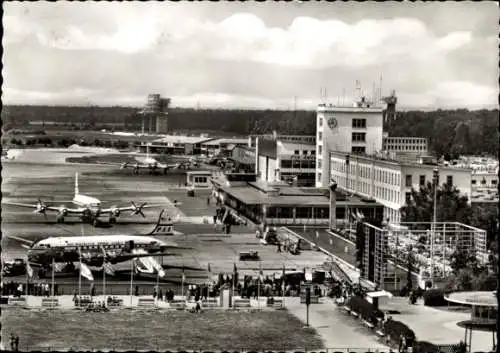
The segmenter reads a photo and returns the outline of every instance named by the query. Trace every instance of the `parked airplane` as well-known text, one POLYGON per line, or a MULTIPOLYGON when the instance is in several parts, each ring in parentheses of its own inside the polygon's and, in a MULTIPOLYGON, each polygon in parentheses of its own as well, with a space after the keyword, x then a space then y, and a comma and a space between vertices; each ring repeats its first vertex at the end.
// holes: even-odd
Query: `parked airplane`
POLYGON ((121 164, 121 169, 133 168, 134 174, 138 174, 140 169, 149 169, 150 174, 154 174, 158 169, 163 170, 164 175, 165 173, 166 175, 169 169, 178 169, 182 168, 189 169, 191 162, 180 162, 173 164, 168 164, 162 163, 158 161, 154 158, 150 156, 149 151, 149 145, 147 148, 146 157, 135 157, 136 163, 125 162, 121 164))
POLYGON ((175 255, 164 251, 171 249, 181 249, 177 244, 160 240, 153 236, 168 236, 173 234, 173 223, 170 218, 166 219, 162 216, 166 210, 162 210, 154 229, 146 235, 99 235, 64 237, 50 237, 37 241, 33 241, 15 236, 7 236, 13 239, 23 243, 23 247, 28 250, 28 262, 30 266, 41 268, 39 274, 43 277, 53 264, 57 268, 61 268, 60 264, 66 264, 66 268, 75 269, 75 263, 81 263, 86 272, 90 274, 90 269, 83 266, 92 266, 105 268, 106 264, 108 270, 110 265, 131 260, 136 260, 143 266, 137 266, 137 270, 148 273, 158 272, 160 276, 164 275, 162 266, 152 257, 175 255))
POLYGON ((34 212, 42 214, 46 217, 46 212, 49 211, 57 212, 57 223, 63 223, 66 216, 78 216, 85 222, 91 223, 96 227, 99 223, 99 217, 109 215, 109 223, 115 223, 117 218, 123 212, 131 211, 135 215, 139 214, 144 218, 146 217, 142 211, 143 208, 156 207, 152 205, 146 206, 146 202, 137 205, 132 201, 131 206, 125 207, 121 207, 113 206, 109 208, 102 208, 101 201, 97 198, 81 194, 79 191, 78 178, 78 172, 75 175, 75 194, 72 203, 80 207, 76 208, 68 208, 63 205, 59 207, 51 206, 46 205, 39 199, 36 205, 19 203, 4 203, 10 205, 24 207, 35 208, 34 212))

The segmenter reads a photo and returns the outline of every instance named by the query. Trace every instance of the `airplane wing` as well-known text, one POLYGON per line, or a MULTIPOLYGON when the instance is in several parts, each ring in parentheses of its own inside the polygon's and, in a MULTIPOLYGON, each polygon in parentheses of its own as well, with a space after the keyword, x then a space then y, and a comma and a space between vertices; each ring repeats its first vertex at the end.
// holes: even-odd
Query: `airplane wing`
POLYGON ((25 245, 31 246, 32 245, 36 242, 31 240, 30 240, 20 237, 8 235, 5 236, 8 238, 10 238, 20 242, 24 244, 25 245))
POLYGON ((47 211, 55 212, 59 212, 64 211, 65 213, 76 214, 82 214, 87 209, 83 208, 67 208, 62 206, 58 207, 54 206, 50 206, 43 204, 30 204, 10 202, 2 202, 2 204, 12 206, 23 207, 28 208, 32 208, 39 212, 39 213, 43 213, 47 211))
POLYGON ((144 217, 146 216, 142 213, 142 209, 151 208, 163 207, 165 205, 161 204, 157 204, 149 205, 145 202, 141 204, 137 205, 133 202, 132 202, 131 206, 121 207, 113 207, 102 209, 101 208, 100 214, 113 214, 130 211, 134 213, 135 214, 139 214, 144 217))

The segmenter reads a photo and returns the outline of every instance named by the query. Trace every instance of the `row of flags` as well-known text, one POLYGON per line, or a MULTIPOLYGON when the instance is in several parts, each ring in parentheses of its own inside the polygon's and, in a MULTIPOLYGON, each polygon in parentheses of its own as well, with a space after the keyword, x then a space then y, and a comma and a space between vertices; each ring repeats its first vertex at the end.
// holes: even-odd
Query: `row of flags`
MULTIPOLYGON (((78 265, 81 276, 84 277, 90 281, 94 280, 92 273, 88 266, 81 262, 82 255, 80 249, 78 249, 79 257, 80 261, 78 265)), ((112 275, 115 273, 113 267, 107 260, 107 255, 105 249, 101 248, 103 252, 103 266, 102 268, 107 274, 112 275)), ((33 277, 34 273, 33 269, 27 260, 26 264, 26 268, 27 274, 30 278, 33 277)), ((53 263, 53 271, 61 271, 64 265, 60 263, 53 263)))

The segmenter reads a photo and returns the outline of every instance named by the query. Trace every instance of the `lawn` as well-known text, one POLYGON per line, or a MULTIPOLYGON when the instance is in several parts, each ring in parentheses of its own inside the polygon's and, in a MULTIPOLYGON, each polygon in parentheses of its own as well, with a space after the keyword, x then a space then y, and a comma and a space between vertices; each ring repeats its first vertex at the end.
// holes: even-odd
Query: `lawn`
POLYGON ((36 350, 58 350, 71 348, 75 350, 107 349, 112 350, 164 350, 169 349, 202 350, 222 350, 233 349, 246 351, 281 350, 316 350, 323 347, 321 338, 311 329, 303 329, 304 323, 286 311, 236 312, 213 310, 197 314, 173 311, 158 312, 125 310, 106 313, 88 313, 73 311, 48 311, 26 310, 15 308, 5 308, 2 313, 2 341, 8 345, 10 333, 20 336, 19 351, 36 350))

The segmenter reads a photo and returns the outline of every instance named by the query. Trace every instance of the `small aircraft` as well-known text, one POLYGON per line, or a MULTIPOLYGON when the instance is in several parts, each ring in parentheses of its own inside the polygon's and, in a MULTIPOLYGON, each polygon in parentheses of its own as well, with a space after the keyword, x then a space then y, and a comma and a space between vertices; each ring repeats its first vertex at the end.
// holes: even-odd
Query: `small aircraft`
POLYGON ((139 174, 139 169, 148 169, 150 174, 155 174, 157 170, 163 170, 163 174, 166 175, 169 169, 182 169, 180 168, 189 169, 192 161, 186 162, 180 162, 173 164, 168 164, 162 163, 158 161, 154 158, 150 156, 149 151, 149 145, 147 148, 146 157, 135 157, 136 162, 126 162, 121 164, 120 169, 133 168, 133 174, 139 174))
POLYGON ((27 259, 30 267, 39 267, 39 277, 44 277, 52 265, 56 268, 75 269, 75 263, 81 264, 82 273, 91 273, 87 265, 109 270, 111 265, 131 260, 138 261, 137 271, 153 274, 156 270, 160 276, 164 276, 163 267, 152 257, 176 255, 165 251, 169 249, 181 249, 176 243, 159 240, 155 236, 169 236, 174 234, 173 226, 174 222, 169 218, 166 221, 163 215, 166 210, 162 210, 153 231, 145 235, 101 235, 58 237, 50 237, 37 241, 33 241, 15 236, 7 236, 22 243, 22 247, 28 250, 27 259), (60 266, 65 264, 65 267, 60 266))
POLYGON ((80 217, 82 221, 93 224, 95 226, 99 226, 99 217, 108 215, 110 224, 116 223, 116 218, 120 216, 121 213, 129 211, 136 215, 140 215, 144 218, 143 208, 156 207, 152 205, 147 206, 146 202, 137 205, 131 200, 131 206, 123 207, 112 206, 109 208, 103 208, 99 199, 90 196, 84 195, 79 192, 78 179, 78 173, 75 173, 75 194, 72 203, 80 207, 76 208, 67 208, 66 206, 62 205, 58 207, 52 206, 48 206, 39 199, 36 205, 19 203, 12 203, 4 202, 4 204, 22 207, 35 208, 34 213, 43 214, 46 219, 46 211, 57 212, 57 222, 63 224, 65 217, 72 216, 80 217))

